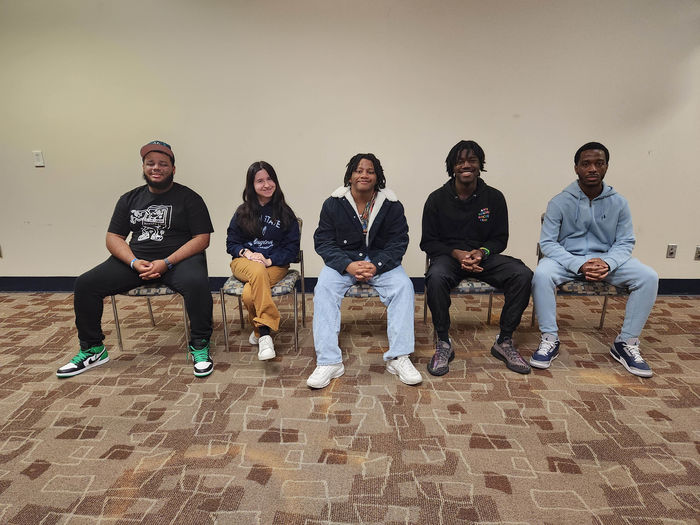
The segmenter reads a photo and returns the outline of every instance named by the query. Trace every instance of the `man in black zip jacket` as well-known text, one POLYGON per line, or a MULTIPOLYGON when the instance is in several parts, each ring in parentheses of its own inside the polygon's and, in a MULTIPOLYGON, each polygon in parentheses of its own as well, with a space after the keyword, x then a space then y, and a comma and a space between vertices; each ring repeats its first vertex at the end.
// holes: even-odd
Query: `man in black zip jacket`
POLYGON ((498 190, 487 185, 480 177, 485 161, 484 150, 475 142, 462 140, 451 149, 446 159, 446 169, 450 179, 440 188, 430 194, 424 206, 420 247, 431 258, 425 281, 428 302, 437 336, 436 351, 427 368, 432 375, 440 376, 449 372, 449 364, 455 356, 449 336, 450 321, 449 308, 451 303, 450 292, 460 280, 470 277, 478 279, 504 291, 505 302, 500 317, 500 332, 490 352, 493 356, 505 362, 509 369, 522 374, 530 373, 530 366, 523 360, 513 343, 512 337, 529 302, 531 288, 532 272, 521 260, 500 254, 508 244, 508 222, 507 207, 503 194, 498 190))

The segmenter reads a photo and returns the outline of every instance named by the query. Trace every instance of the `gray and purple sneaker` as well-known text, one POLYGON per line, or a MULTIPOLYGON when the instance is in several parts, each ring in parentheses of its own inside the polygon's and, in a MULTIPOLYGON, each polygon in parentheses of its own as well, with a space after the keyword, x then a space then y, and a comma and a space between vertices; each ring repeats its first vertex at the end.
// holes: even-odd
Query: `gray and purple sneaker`
POLYGON ((451 343, 440 340, 438 340, 436 344, 436 350, 433 356, 427 366, 427 369, 430 374, 436 376, 442 376, 449 372, 449 363, 454 359, 455 355, 454 351, 452 350, 451 343))

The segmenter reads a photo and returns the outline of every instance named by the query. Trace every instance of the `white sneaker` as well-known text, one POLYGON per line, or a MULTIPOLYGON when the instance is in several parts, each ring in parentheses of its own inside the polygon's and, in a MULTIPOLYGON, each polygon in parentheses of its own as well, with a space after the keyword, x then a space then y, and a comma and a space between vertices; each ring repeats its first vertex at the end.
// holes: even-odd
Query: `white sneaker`
POLYGON ((276 356, 272 339, 271 335, 264 335, 259 338, 258 343, 259 346, 258 357, 259 360, 267 360, 275 358, 276 356))
POLYGON ((329 385, 331 379, 338 378, 344 374, 344 366, 341 362, 337 364, 329 365, 319 365, 309 377, 307 380, 307 384, 309 387, 318 389, 323 388, 329 385))
POLYGON ((407 354, 388 361, 386 363, 387 371, 398 376, 401 382, 409 385, 413 385, 421 383, 423 378, 419 371, 417 371, 407 354))
POLYGON ((258 345, 259 341, 259 338, 255 336, 255 331, 253 330, 250 335, 248 340, 251 345, 258 345))

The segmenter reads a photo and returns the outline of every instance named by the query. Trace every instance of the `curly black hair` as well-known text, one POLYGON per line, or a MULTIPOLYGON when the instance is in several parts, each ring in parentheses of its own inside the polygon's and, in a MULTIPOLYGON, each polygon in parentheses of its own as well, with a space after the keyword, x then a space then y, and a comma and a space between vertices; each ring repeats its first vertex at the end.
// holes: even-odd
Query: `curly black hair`
POLYGON ((383 169, 379 160, 373 153, 358 153, 352 157, 348 163, 344 179, 344 186, 349 186, 352 173, 356 170, 361 160, 364 159, 369 160, 373 165, 377 180, 375 186, 375 190, 382 189, 386 187, 386 181, 383 169))

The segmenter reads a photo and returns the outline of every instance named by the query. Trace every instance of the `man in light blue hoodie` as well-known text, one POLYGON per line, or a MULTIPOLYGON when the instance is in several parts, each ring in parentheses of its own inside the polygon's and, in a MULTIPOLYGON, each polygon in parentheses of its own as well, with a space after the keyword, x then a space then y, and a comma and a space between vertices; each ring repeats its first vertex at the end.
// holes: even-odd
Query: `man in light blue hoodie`
POLYGON ((630 211, 626 199, 602 181, 608 168, 609 150, 598 142, 590 142, 579 148, 574 157, 574 168, 578 179, 549 201, 541 230, 540 247, 543 257, 536 268, 532 284, 533 299, 542 337, 538 349, 529 360, 532 367, 548 369, 552 360, 558 357, 560 345, 556 320, 556 285, 576 279, 608 282, 616 286, 627 287, 630 291, 622 329, 610 348, 610 354, 632 374, 642 377, 652 377, 651 369, 641 356, 639 348, 639 336, 655 302, 658 286, 658 276, 655 271, 631 256, 635 241, 630 211))

